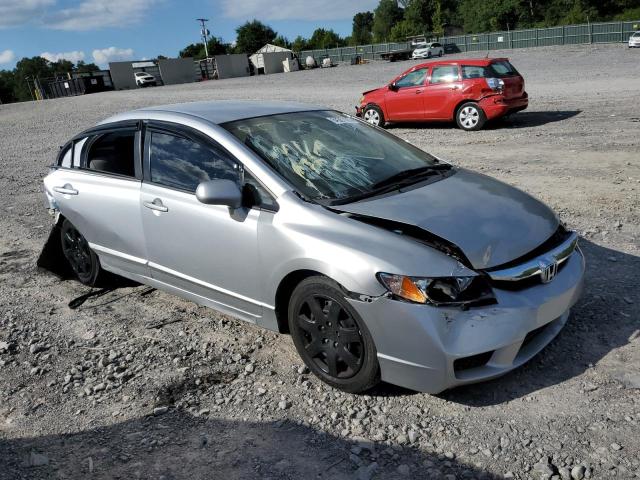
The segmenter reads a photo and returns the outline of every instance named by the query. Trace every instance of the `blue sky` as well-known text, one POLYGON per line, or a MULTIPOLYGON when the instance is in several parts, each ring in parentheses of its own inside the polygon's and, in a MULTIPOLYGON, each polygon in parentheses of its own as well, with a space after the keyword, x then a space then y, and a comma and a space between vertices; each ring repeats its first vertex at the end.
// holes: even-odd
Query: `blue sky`
POLYGON ((152 58, 158 55, 175 56, 183 46, 199 41, 199 28, 195 19, 199 17, 210 18, 209 29, 215 36, 220 36, 227 42, 235 41, 235 28, 247 20, 257 18, 292 40, 296 35, 310 36, 316 27, 332 28, 343 36, 350 34, 353 15, 360 11, 373 10, 379 0, 135 0, 0 0, 0 69, 11 69, 20 58, 42 55, 51 60, 66 58, 72 61, 82 60, 103 65, 113 60, 152 58))

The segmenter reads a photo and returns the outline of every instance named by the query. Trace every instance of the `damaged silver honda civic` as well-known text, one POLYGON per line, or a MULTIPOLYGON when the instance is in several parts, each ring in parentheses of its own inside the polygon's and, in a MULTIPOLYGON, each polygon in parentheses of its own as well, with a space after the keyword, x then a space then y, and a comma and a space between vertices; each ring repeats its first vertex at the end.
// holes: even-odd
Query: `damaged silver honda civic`
POLYGON ((81 282, 94 286, 104 270, 166 291, 274 331, 291 334, 295 346, 307 367, 325 383, 348 392, 365 392, 381 380, 423 392, 436 393, 452 387, 497 377, 525 363, 546 346, 564 325, 581 292, 585 266, 575 233, 567 230, 549 208, 527 194, 491 178, 445 162, 380 129, 338 111, 301 104, 266 102, 200 102, 143 109, 119 114, 82 133, 64 145, 44 184, 50 209, 54 214, 61 255, 66 259, 81 282))

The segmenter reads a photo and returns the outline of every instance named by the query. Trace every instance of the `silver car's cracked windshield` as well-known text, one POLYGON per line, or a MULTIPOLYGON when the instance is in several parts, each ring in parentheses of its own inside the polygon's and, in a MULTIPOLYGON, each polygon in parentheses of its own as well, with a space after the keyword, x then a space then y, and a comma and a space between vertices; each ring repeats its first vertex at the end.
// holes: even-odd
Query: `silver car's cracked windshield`
POLYGON ((310 111, 259 117, 242 120, 222 125, 230 132, 264 159, 271 167, 292 184, 303 196, 316 201, 328 200, 331 204, 355 200, 418 181, 425 175, 429 175, 451 169, 451 165, 440 163, 436 158, 385 132, 376 130, 361 121, 335 111, 310 111))

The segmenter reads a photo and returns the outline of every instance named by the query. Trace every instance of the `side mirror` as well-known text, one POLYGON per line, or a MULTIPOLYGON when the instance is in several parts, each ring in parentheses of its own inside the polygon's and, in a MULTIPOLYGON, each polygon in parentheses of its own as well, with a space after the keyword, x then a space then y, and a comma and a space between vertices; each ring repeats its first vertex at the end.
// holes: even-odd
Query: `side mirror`
POLYGON ((223 179, 216 179, 203 182, 199 184, 196 190, 196 197, 201 203, 209 205, 225 205, 232 209, 236 209, 242 207, 242 194, 240 189, 234 181, 223 179))
POLYGON ((388 85, 388 89, 395 92, 396 91, 398 91, 398 88, 395 82, 392 83, 388 85))

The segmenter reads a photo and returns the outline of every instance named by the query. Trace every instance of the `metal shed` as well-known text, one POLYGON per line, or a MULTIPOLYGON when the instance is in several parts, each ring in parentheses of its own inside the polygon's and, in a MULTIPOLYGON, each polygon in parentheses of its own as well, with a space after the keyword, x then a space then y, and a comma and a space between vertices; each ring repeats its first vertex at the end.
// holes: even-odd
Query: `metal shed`
POLYGON ((255 69, 256 73, 261 74, 261 73, 268 74, 284 72, 284 68, 283 61, 289 59, 293 58, 294 54, 292 50, 270 44, 267 44, 249 58, 255 69))

